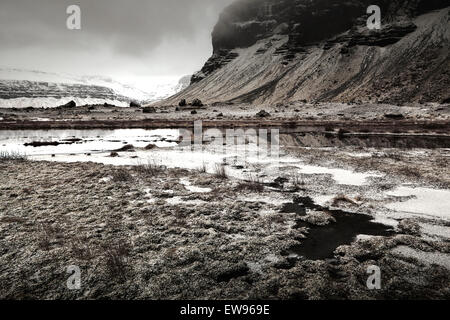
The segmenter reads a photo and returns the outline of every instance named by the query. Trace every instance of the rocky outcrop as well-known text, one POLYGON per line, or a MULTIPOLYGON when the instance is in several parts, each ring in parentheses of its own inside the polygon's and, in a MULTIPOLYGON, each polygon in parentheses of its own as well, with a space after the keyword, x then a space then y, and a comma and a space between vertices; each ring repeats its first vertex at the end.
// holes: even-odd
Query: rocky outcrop
POLYGON ((215 70, 219 69, 237 57, 238 54, 230 50, 222 49, 215 53, 214 53, 212 57, 207 61, 202 69, 198 72, 193 75, 191 79, 191 84, 198 82, 202 80, 210 74, 214 72, 215 70))
POLYGON ((382 18, 382 30, 368 30, 366 23, 369 16, 366 12, 371 0, 351 0, 343 2, 336 0, 238 0, 223 11, 212 33, 213 54, 200 71, 192 77, 190 87, 172 100, 178 101, 182 98, 200 97, 204 102, 271 103, 301 100, 353 102, 364 101, 397 103, 413 101, 444 101, 449 81, 450 61, 448 57, 450 38, 448 24, 449 10, 447 0, 382 0, 377 3, 381 8, 382 18))

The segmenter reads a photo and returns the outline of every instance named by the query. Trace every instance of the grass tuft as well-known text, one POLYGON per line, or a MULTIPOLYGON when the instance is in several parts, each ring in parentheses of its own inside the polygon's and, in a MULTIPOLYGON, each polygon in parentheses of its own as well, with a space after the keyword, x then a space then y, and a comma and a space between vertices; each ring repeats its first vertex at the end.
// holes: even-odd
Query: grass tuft
POLYGON ((228 177, 225 166, 224 164, 216 164, 214 174, 216 178, 222 179, 224 180, 228 178, 228 177))
POLYGON ((206 173, 207 171, 207 166, 205 162, 201 163, 203 164, 196 170, 200 173, 206 173))
POLYGON ((239 183, 237 187, 237 191, 247 190, 252 192, 256 192, 260 193, 264 191, 264 186, 262 181, 256 176, 251 175, 249 179, 249 180, 244 181, 239 183))
POLYGON ((105 252, 104 254, 107 271, 112 278, 117 279, 123 281, 126 279, 128 264, 128 257, 130 253, 130 246, 126 243, 119 243, 115 245, 111 244, 107 244, 104 248, 105 252))
POLYGON ((141 163, 134 167, 135 172, 140 176, 143 177, 153 177, 159 175, 160 173, 164 171, 164 167, 160 166, 153 162, 153 163, 149 161, 145 164, 141 163))
POLYGON ((132 181, 133 179, 132 175, 130 174, 129 170, 122 168, 121 168, 112 172, 112 180, 115 182, 125 182, 132 181))

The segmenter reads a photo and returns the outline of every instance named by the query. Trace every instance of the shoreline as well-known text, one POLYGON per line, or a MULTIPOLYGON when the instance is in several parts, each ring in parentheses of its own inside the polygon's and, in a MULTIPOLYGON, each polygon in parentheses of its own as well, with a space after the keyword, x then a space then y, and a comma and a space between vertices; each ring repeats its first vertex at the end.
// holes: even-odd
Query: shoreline
POLYGON ((393 134, 408 133, 417 133, 421 134, 432 133, 443 136, 450 135, 450 120, 410 120, 388 121, 384 120, 372 121, 343 121, 309 120, 254 120, 250 119, 246 120, 205 120, 197 119, 183 120, 169 119, 165 120, 159 119, 146 119, 144 120, 61 120, 39 121, 0 121, 0 130, 40 130, 63 129, 132 129, 136 128, 143 129, 155 129, 159 128, 176 129, 193 129, 195 121, 202 121, 202 128, 279 128, 281 133, 322 132, 343 129, 362 134, 379 133, 389 133, 393 134))

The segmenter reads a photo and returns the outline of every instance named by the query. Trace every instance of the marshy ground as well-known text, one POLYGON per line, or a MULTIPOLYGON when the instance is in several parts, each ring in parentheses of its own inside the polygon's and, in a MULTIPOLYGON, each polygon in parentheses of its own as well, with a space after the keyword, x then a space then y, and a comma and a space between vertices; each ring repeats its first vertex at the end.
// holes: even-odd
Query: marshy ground
MULTIPOLYGON (((428 298, 448 299, 450 295, 448 219, 436 219, 395 217, 396 226, 380 228, 379 236, 360 236, 343 245, 326 243, 337 248, 328 256, 307 258, 294 252, 310 236, 326 242, 314 230, 333 227, 341 219, 332 212, 339 210, 356 215, 360 213, 372 214, 385 205, 386 199, 345 196, 338 194, 319 206, 311 200, 328 183, 327 193, 339 188, 341 193, 358 189, 363 196, 365 189, 394 187, 375 183, 365 187, 334 187, 329 177, 306 175, 277 188, 255 181, 246 182, 196 170, 170 169, 152 166, 115 167, 104 164, 40 162, 3 159, 0 163, 0 277, 2 298, 86 299, 91 298, 158 299, 316 299, 428 298), (68 290, 66 268, 70 265, 80 266, 82 273, 82 288, 78 291, 68 290), (367 290, 367 269, 372 264, 382 269, 382 290, 367 290), (282 210, 290 203, 295 203, 304 210, 282 210), (444 230, 444 234, 422 232, 429 229, 444 230)), ((364 234, 368 218, 357 220, 364 234)), ((390 156, 382 160, 391 161, 390 156)))
MULTIPOLYGON (((434 114, 427 132, 411 132, 400 126, 398 134, 374 135, 335 129, 320 133, 321 123, 313 133, 293 132, 280 134, 281 157, 276 171, 270 159, 237 161, 235 156, 215 154, 207 144, 204 151, 207 164, 196 154, 177 149, 177 135, 170 130, 162 134, 123 131, 118 135, 96 130, 57 134, 53 131, 36 133, 39 143, 51 141, 52 145, 33 145, 33 133, 22 131, 8 131, 1 137, 0 149, 17 145, 19 150, 34 151, 28 157, 9 151, 0 154, 0 298, 25 299, 343 299, 450 299, 450 190, 448 133, 445 128, 448 106, 429 105, 428 112, 418 106, 404 109, 409 128, 429 112, 434 114), (67 266, 78 265, 81 270, 81 290, 69 290, 66 284, 68 277, 67 266), (381 290, 368 290, 367 283, 369 266, 378 266, 381 271, 381 290)), ((59 110, 22 111, 2 110, 0 124, 4 129, 29 123, 57 125, 74 122, 69 111, 59 110), (35 118, 39 112, 50 119, 35 118)), ((113 122, 129 113, 131 121, 150 119, 137 110, 102 108, 96 117, 113 122)), ((255 119, 256 108, 241 115, 237 105, 219 118, 229 121, 255 119)), ((187 119, 206 118, 216 119, 220 107, 212 106, 187 119)), ((282 116, 267 108, 275 122, 307 115, 309 109, 282 116)), ((180 114, 158 109, 155 117, 162 121, 180 119, 180 114)), ((95 125, 88 107, 79 120, 95 125)), ((322 117, 335 119, 337 115, 328 115, 324 104, 322 117)), ((368 107, 362 117, 371 120, 368 107)), ((344 106, 355 111, 362 106, 344 106)), ((321 105, 310 107, 321 111, 321 105)), ((389 128, 396 128, 394 119, 389 128)))

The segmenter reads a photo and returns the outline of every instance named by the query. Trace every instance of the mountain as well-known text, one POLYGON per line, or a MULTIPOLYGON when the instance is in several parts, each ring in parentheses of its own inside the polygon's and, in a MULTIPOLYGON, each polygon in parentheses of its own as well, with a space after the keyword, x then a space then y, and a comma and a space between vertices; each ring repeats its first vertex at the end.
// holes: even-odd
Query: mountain
POLYGON ((164 103, 176 103, 181 99, 191 100, 197 98, 207 103, 219 102, 236 103, 269 104, 294 101, 376 102, 397 104, 409 102, 440 102, 449 99, 450 61, 449 48, 450 40, 448 0, 380 0, 376 2, 381 8, 382 30, 369 30, 366 23, 370 15, 366 13, 372 0, 238 0, 224 10, 212 33, 213 54, 200 71, 193 75, 190 86, 185 90, 164 101, 164 103))
POLYGON ((9 107, 55 107, 73 100, 79 105, 88 104, 100 104, 107 103, 125 107, 129 106, 130 101, 154 102, 168 97, 186 88, 186 76, 178 81, 173 77, 159 78, 129 79, 129 83, 119 82, 109 77, 93 76, 78 76, 37 71, 16 69, 0 69, 0 108, 9 107))

